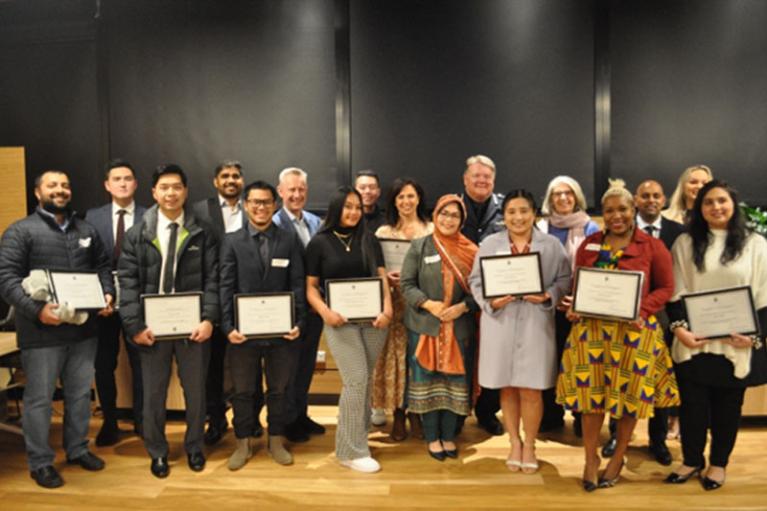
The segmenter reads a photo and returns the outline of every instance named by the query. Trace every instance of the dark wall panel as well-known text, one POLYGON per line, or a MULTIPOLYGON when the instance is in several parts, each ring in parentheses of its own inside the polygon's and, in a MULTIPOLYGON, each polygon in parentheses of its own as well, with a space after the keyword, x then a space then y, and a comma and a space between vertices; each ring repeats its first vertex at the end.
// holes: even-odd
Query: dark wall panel
POLYGON ((613 2, 611 23, 612 101, 612 174, 628 178, 634 186, 641 176, 654 176, 660 179, 670 194, 681 171, 692 164, 705 163, 712 167, 716 176, 727 179, 741 191, 744 199, 755 204, 767 204, 767 143, 767 60, 767 3, 759 0, 711 0, 703 2, 693 0, 661 1, 631 1, 613 2))
POLYGON ((593 3, 550 0, 485 0, 481 2, 405 0, 351 1, 352 167, 356 170, 373 167, 387 184, 396 176, 409 175, 423 182, 432 204, 439 194, 460 190, 465 157, 481 152, 494 159, 498 167, 497 192, 523 186, 541 197, 550 178, 559 173, 570 174, 583 184, 587 196, 591 196, 594 154, 593 57, 593 3))
MULTIPOLYGON (((221 159, 235 158, 243 161, 247 180, 261 178, 274 183, 279 170, 287 166, 300 166, 310 173, 310 207, 324 206, 326 193, 335 185, 334 103, 335 85, 332 1, 294 0, 249 2, 154 2, 116 1, 107 3, 110 124, 111 153, 136 161, 145 182, 156 164, 173 160, 190 171, 190 193, 193 200, 212 195, 212 170, 221 159)), ((148 201, 148 182, 140 196, 148 201)))

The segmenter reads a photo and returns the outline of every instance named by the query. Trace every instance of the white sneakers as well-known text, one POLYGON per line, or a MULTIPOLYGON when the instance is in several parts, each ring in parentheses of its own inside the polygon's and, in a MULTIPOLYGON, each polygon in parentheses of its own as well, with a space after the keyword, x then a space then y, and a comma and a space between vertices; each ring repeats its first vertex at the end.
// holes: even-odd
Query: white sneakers
POLYGON ((381 468, 380 464, 373 458, 369 456, 350 460, 341 460, 340 464, 353 470, 365 473, 373 473, 378 472, 381 468))
POLYGON ((385 425, 387 420, 386 411, 382 408, 373 408, 371 415, 371 421, 372 425, 377 426, 381 426, 385 425))

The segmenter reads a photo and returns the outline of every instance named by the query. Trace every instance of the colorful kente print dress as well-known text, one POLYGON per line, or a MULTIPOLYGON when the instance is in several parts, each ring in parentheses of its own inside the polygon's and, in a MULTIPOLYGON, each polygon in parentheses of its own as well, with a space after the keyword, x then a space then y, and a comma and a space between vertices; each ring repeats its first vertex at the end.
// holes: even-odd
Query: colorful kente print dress
MULTIPOLYGON (((679 405, 679 396, 670 355, 663 338, 663 330, 655 316, 651 315, 644 322, 644 328, 638 329, 630 322, 588 318, 583 318, 574 324, 566 342, 557 383, 557 402, 571 411, 585 413, 608 413, 617 420, 625 415, 639 419, 653 417, 654 406, 663 408, 679 405)), ((611 255, 611 247, 603 242, 596 267, 615 270, 623 251, 611 255)))

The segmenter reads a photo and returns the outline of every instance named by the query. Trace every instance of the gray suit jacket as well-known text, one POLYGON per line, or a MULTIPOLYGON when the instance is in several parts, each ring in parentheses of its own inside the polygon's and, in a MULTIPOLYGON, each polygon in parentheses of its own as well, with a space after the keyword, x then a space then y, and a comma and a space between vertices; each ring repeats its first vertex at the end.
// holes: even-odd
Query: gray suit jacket
MULTIPOLYGON (((404 321, 407 328, 415 332, 435 336, 439 334, 440 320, 418 305, 427 299, 443 301, 444 293, 442 283, 442 264, 440 260, 434 257, 438 253, 433 241, 433 237, 429 235, 412 241, 401 270, 400 285, 404 297, 407 304, 404 321)), ((452 305, 463 301, 471 311, 454 320, 454 332, 458 340, 466 340, 472 337, 476 331, 475 313, 478 309, 477 304, 471 294, 467 294, 456 281, 454 287, 452 305)))
MULTIPOLYGON (((112 203, 110 202, 100 207, 88 209, 84 219, 95 228, 102 241, 107 254, 111 260, 115 242, 114 237, 112 210, 112 203)), ((134 221, 133 225, 140 223, 145 212, 146 208, 137 204, 136 203, 134 213, 134 221)))

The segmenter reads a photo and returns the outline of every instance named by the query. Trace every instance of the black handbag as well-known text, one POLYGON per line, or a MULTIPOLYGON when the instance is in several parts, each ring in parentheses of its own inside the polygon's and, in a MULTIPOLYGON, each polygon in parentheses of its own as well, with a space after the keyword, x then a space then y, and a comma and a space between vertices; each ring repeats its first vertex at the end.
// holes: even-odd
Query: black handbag
MULTIPOLYGON (((764 329, 760 327, 760 333, 759 340, 755 342, 752 351, 750 372, 746 378, 746 385, 750 387, 767 384, 767 342, 765 342, 764 329)), ((760 326, 767 325, 767 308, 763 308, 757 311, 757 315, 759 320, 760 326)))

